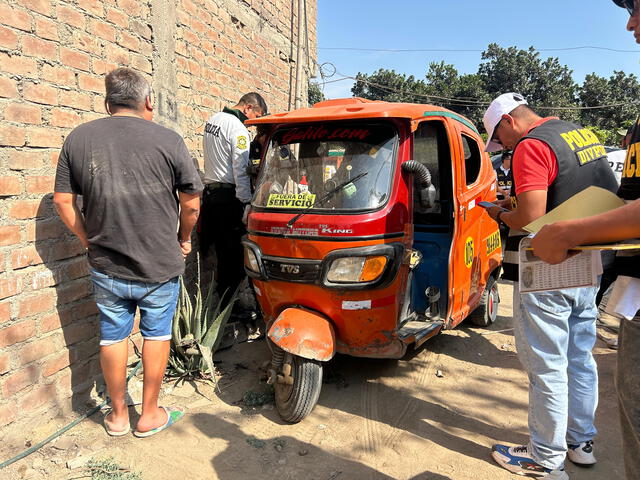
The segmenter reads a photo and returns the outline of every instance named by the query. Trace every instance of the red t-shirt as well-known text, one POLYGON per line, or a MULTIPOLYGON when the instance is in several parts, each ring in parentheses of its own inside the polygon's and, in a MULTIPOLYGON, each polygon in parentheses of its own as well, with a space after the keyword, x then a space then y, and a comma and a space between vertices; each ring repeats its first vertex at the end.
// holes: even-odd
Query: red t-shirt
MULTIPOLYGON (((547 190, 556 177, 558 172, 558 163, 555 155, 551 148, 545 143, 536 139, 525 139, 519 144, 514 153, 512 161, 513 178, 516 185, 516 195, 529 191, 538 190, 547 190)), ((527 133, 549 120, 558 119, 558 117, 547 117, 535 122, 530 128, 527 133)))

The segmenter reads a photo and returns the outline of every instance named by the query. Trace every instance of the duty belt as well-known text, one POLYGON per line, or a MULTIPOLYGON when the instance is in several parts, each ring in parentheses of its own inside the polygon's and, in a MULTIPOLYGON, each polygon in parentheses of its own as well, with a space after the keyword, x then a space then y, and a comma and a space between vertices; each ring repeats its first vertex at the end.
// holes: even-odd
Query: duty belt
POLYGON ((212 183, 207 184, 205 188, 209 190, 220 189, 235 189, 235 185, 231 183, 215 182, 210 182, 212 183))

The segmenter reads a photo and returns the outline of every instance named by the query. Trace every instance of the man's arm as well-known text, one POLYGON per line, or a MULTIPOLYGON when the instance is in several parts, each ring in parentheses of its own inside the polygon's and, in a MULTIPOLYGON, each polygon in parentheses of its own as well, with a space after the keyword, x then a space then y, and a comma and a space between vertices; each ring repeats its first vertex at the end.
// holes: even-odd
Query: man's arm
POLYGON ((250 202, 252 198, 250 178, 247 172, 247 167, 249 164, 249 135, 247 130, 243 128, 235 131, 232 140, 232 167, 236 191, 236 196, 241 203, 246 204, 250 202))
POLYGON ((54 192, 53 202, 58 214, 69 230, 77 236, 85 249, 89 246, 83 215, 78 208, 76 202, 77 195, 73 193, 54 192))
POLYGON ((191 251, 191 234, 199 216, 200 206, 200 193, 190 194, 179 192, 180 214, 180 221, 178 237, 181 249, 184 256, 188 255, 191 251))
MULTIPOLYGON (((522 193, 517 196, 517 208, 509 212, 502 213, 499 218, 509 227, 516 230, 522 230, 522 228, 546 213, 547 190, 531 190, 522 193)), ((493 207, 487 210, 488 214, 495 220, 497 220, 497 216, 500 211, 499 207, 493 207)))
POLYGON ((581 219, 563 221, 544 226, 535 236, 532 241, 532 246, 535 254, 546 262, 554 264, 564 261, 568 256, 568 250, 578 245, 604 243, 640 237, 640 199, 631 203, 613 210, 594 216, 581 219))

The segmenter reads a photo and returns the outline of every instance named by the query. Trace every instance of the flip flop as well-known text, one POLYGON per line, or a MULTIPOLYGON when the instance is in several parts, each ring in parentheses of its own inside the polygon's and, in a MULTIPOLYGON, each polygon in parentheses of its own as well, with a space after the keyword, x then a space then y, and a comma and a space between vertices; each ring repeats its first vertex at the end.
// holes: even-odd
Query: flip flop
POLYGON ((107 416, 111 413, 112 413, 112 410, 108 410, 105 414, 103 418, 103 425, 107 434, 114 437, 118 437, 126 435, 130 432, 130 428, 129 424, 125 429, 121 431, 117 431, 110 429, 107 425, 106 421, 105 421, 107 416))
POLYGON ((182 418, 186 414, 183 411, 175 408, 161 406, 165 411, 167 415, 167 421, 162 425, 151 430, 143 432, 136 430, 132 433, 139 438, 143 438, 151 436, 156 434, 168 428, 182 418))

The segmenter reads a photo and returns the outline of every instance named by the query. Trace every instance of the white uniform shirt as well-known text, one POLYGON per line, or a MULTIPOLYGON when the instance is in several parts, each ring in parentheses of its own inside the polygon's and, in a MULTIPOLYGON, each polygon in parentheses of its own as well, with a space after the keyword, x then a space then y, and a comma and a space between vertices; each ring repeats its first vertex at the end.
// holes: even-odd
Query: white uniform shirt
POLYGON ((218 112, 207 121, 203 138, 205 183, 217 182, 234 184, 236 188, 236 197, 243 203, 249 203, 252 198, 250 183, 250 179, 247 173, 247 167, 249 163, 249 153, 250 137, 247 129, 237 116, 224 112, 218 112))

